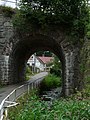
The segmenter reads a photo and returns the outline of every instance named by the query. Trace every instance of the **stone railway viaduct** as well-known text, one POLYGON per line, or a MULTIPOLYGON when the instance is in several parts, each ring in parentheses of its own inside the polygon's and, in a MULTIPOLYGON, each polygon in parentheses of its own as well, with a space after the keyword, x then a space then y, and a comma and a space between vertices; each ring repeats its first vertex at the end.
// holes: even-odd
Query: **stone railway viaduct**
POLYGON ((42 50, 48 50, 56 54, 59 58, 62 64, 62 75, 63 79, 62 90, 63 95, 69 95, 75 92, 75 90, 81 89, 80 86, 82 86, 82 81, 80 81, 79 68, 80 58, 79 60, 80 52, 80 48, 77 44, 77 46, 72 45, 69 41, 69 39, 67 35, 66 34, 65 29, 63 29, 63 27, 59 28, 54 26, 47 30, 47 32, 43 31, 44 30, 37 29, 33 32, 29 32, 28 30, 28 33, 22 34, 14 29, 12 23, 12 19, 8 17, 6 17, 2 14, 0 14, 0 83, 5 84, 12 84, 24 81, 25 79, 25 69, 26 63, 28 59, 34 52, 42 50))

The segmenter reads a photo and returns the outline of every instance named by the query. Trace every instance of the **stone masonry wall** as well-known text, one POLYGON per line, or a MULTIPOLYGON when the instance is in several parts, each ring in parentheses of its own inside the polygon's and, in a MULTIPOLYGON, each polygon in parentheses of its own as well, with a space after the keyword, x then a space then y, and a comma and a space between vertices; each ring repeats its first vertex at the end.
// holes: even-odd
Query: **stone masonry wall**
POLYGON ((9 63, 8 62, 10 50, 11 48, 10 46, 11 42, 10 44, 10 39, 13 33, 12 30, 13 30, 12 27, 11 19, 8 17, 6 17, 2 14, 0 14, 0 83, 7 84, 8 80, 8 65, 9 63))
POLYGON ((17 31, 16 30, 14 34, 13 31, 13 27, 11 18, 7 17, 6 17, 2 14, 0 14, 0 83, 6 84, 10 83, 10 84, 14 83, 18 83, 23 81, 25 76, 25 62, 27 61, 27 57, 31 55, 35 52, 44 48, 46 50, 50 50, 56 54, 60 59, 63 65, 63 81, 62 94, 66 96, 67 96, 75 92, 76 91, 74 90, 79 88, 77 87, 81 85, 78 80, 79 80, 79 67, 80 61, 79 54, 80 56, 80 51, 79 47, 74 46, 68 41, 68 37, 65 32, 64 28, 61 27, 61 29, 55 27, 55 30, 53 27, 47 30, 49 31, 46 32, 41 30, 37 30, 37 29, 33 32, 28 31, 28 33, 24 34, 23 32, 23 34, 17 31))

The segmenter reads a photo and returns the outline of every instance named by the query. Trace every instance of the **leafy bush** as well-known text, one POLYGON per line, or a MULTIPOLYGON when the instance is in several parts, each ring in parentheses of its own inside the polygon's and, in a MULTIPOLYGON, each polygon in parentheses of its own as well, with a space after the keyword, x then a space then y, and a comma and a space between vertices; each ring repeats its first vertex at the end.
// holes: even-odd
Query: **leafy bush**
POLYGON ((87 98, 87 100, 83 99, 85 100, 77 100, 73 99, 73 100, 69 98, 65 99, 57 100, 53 101, 53 103, 50 108, 49 104, 45 101, 41 101, 36 94, 35 94, 31 92, 29 96, 28 97, 24 96, 25 97, 21 97, 24 99, 20 99, 20 101, 21 105, 18 106, 14 108, 15 109, 10 108, 9 113, 9 119, 12 120, 89 120, 90 118, 90 102, 87 98), (23 105, 22 106, 22 107, 19 106, 23 105), (25 98, 26 97, 26 100, 25 98))
POLYGON ((49 75, 45 77, 43 81, 41 83, 40 88, 41 92, 43 90, 49 90, 53 88, 60 87, 61 85, 61 78, 56 76, 52 74, 49 74, 49 75))
POLYGON ((62 65, 59 59, 55 54, 54 56, 53 66, 50 70, 50 73, 56 75, 57 77, 61 77, 61 70, 62 72, 61 68, 62 70, 62 65))
POLYGON ((26 80, 29 80, 30 79, 30 75, 32 75, 32 72, 30 67, 28 65, 26 68, 26 80))
POLYGON ((2 13, 7 17, 12 17, 14 15, 15 11, 15 10, 10 7, 2 6, 0 6, 0 13, 2 13))
POLYGON ((61 77, 61 70, 59 69, 57 69, 54 67, 50 69, 50 73, 55 75, 59 77, 61 77))
MULTIPOLYGON (((84 38, 84 37, 86 33, 86 27, 88 23, 89 16, 89 12, 86 0, 67 0, 32 0, 34 1, 26 0, 21 0, 19 13, 16 16, 14 21, 14 25, 22 31, 27 31, 27 32, 31 30, 31 31, 35 28, 43 28, 45 31, 45 28, 49 29, 48 28, 53 25, 62 27, 66 29, 67 27, 67 35, 69 35, 71 40, 77 43, 79 39, 80 38, 84 38)), ((80 41, 83 41, 83 39, 80 39, 80 41)))

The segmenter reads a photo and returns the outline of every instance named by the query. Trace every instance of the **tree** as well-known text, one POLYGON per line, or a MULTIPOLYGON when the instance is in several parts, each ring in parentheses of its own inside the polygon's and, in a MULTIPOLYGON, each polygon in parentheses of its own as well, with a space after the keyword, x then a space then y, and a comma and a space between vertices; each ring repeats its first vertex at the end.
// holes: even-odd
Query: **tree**
POLYGON ((67 24, 68 22, 69 24, 73 23, 74 20, 79 20, 84 19, 84 21, 85 21, 87 14, 87 9, 86 0, 21 0, 21 2, 20 7, 23 12, 25 16, 26 17, 30 20, 32 19, 35 23, 35 20, 40 24, 48 22, 46 23, 51 24, 53 23, 56 24, 61 23, 63 22, 67 24))
POLYGON ((56 74, 54 75, 61 77, 61 72, 62 74, 61 70, 62 72, 62 66, 60 61, 58 57, 55 55, 54 58, 53 66, 50 70, 51 75, 52 74, 56 74))
POLYGON ((22 25, 21 26, 21 30, 23 29, 28 31, 31 30, 31 29, 28 30, 29 25, 32 30, 35 26, 38 26, 38 28, 43 28, 47 27, 51 25, 61 26, 66 28, 67 26, 68 30, 68 35, 70 36, 74 36, 71 38, 75 38, 75 40, 80 40, 80 37, 82 40, 86 34, 87 31, 86 30, 89 18, 89 13, 88 6, 87 4, 88 0, 21 0, 20 5, 20 9, 17 17, 18 19, 18 23, 16 19, 14 23, 14 24, 18 26, 22 25))
POLYGON ((38 51, 37 53, 36 51, 36 56, 41 56, 52 57, 52 53, 49 51, 38 51))
POLYGON ((90 5, 89 7, 89 23, 87 25, 87 36, 90 40, 90 5))

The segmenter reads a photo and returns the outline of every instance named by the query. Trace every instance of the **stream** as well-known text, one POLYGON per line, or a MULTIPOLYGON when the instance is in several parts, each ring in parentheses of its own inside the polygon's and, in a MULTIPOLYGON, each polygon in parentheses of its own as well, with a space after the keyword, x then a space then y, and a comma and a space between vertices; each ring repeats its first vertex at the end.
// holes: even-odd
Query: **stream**
POLYGON ((43 101, 47 101, 49 108, 51 106, 53 101, 60 98, 61 94, 61 87, 57 87, 59 88, 55 88, 48 91, 43 91, 41 95, 40 96, 41 100, 43 101))

